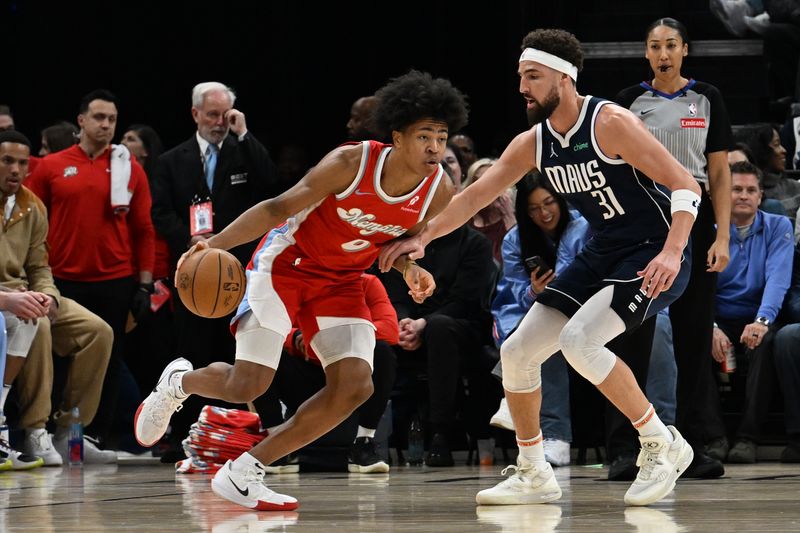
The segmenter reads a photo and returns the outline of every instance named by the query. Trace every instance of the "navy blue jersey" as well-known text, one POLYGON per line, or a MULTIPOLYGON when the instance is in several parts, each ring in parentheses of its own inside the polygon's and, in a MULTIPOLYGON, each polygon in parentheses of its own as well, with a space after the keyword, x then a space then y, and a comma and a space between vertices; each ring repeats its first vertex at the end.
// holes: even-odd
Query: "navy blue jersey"
POLYGON ((621 159, 613 159, 602 152, 596 141, 594 129, 597 115, 604 105, 613 105, 610 101, 586 95, 577 122, 564 137, 554 131, 548 119, 535 127, 536 143, 536 165, 543 175, 547 177, 555 190, 565 196, 570 204, 576 208, 589 223, 594 233, 592 246, 617 248, 631 243, 664 241, 671 224, 669 192, 643 173, 621 159))

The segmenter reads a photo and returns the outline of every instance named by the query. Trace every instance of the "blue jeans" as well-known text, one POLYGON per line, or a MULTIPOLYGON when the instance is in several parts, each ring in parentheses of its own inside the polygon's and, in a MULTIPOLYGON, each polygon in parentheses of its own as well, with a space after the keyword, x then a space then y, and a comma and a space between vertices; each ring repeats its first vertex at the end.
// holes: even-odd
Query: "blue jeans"
POLYGON ((674 354, 671 322, 668 314, 662 312, 657 315, 655 332, 649 366, 646 388, 647 397, 653 405, 659 418, 667 425, 674 425, 676 418, 676 397, 677 367, 674 354))
POLYGON ((795 323, 784 326, 776 334, 774 338, 773 350, 775 365, 784 400, 784 421, 787 434, 792 435, 800 435, 800 324, 795 323))
POLYGON ((547 439, 556 439, 571 443, 572 437, 570 407, 570 393, 568 367, 566 360, 560 351, 547 359, 541 369, 542 389, 542 402, 540 414, 540 421, 543 437, 547 439))

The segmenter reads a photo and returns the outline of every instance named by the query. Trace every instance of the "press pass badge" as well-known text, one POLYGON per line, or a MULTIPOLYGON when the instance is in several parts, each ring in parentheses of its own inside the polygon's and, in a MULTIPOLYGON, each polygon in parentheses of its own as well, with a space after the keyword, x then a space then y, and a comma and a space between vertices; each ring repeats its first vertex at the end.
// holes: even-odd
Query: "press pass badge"
POLYGON ((201 235, 213 232, 213 220, 212 201, 204 201, 206 202, 197 203, 190 206, 190 234, 193 236, 201 235))

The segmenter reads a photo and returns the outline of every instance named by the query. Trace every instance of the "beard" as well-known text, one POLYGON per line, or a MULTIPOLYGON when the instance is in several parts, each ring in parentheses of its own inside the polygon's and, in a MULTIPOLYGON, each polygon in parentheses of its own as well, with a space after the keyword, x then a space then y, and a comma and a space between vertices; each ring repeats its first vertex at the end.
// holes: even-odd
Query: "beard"
POLYGON ((555 85, 541 103, 535 102, 534 107, 526 109, 529 126, 534 126, 542 122, 550 117, 560 103, 560 98, 555 87, 555 85))

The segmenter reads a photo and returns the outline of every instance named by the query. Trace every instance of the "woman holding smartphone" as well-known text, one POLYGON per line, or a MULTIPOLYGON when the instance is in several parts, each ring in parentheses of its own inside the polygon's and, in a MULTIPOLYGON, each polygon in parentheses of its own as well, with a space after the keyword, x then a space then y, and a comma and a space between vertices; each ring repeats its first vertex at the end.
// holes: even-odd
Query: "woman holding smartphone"
MULTIPOLYGON (((498 284, 492 307, 495 340, 498 347, 516 327, 548 283, 574 259, 585 243, 589 226, 585 219, 575 211, 570 211, 565 199, 557 193, 543 176, 537 172, 528 175, 518 182, 515 209, 517 224, 505 236, 502 243, 503 275, 498 284)), ((542 365, 542 394, 541 423, 546 460, 553 466, 564 466, 570 463, 570 443, 572 439, 569 394, 569 381, 567 364, 563 356, 557 354, 542 365)), ((492 419, 492 425, 513 430, 513 424, 504 398, 499 411, 492 419)))

